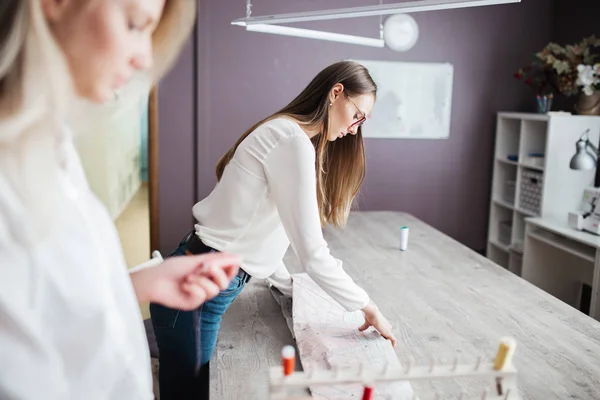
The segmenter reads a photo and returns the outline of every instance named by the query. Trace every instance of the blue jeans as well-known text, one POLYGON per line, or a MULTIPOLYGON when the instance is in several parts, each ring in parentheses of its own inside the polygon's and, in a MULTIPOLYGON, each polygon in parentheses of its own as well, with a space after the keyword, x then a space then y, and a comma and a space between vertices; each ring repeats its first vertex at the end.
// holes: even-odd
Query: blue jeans
MULTIPOLYGON (((152 303, 150 307, 151 318, 154 329, 159 351, 159 376, 160 396, 161 400, 182 399, 192 399, 196 400, 207 398, 208 386, 208 363, 214 351, 222 316, 231 304, 244 288, 246 281, 243 271, 231 281, 229 287, 221 292, 214 298, 201 305, 198 309, 191 311, 183 311, 152 303)), ((177 249, 167 256, 186 255, 186 240, 189 235, 182 240, 177 249)), ((207 247, 207 252, 215 252, 207 247)))

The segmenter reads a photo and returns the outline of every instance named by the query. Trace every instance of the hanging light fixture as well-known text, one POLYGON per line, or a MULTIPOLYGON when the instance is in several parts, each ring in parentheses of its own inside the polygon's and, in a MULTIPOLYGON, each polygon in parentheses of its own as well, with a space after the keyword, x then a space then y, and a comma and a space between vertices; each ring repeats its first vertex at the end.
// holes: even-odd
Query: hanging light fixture
POLYGON ((270 15, 251 17, 251 11, 252 5, 250 0, 246 0, 246 17, 234 20, 230 24, 245 27, 249 31, 310 38, 384 48, 385 44, 383 30, 380 22, 380 35, 379 39, 314 30, 286 27, 277 24, 364 17, 430 11, 515 3, 520 3, 522 0, 424 0, 387 4, 359 7, 270 15))
POLYGON ((323 31, 304 29, 279 25, 265 24, 253 24, 246 26, 246 31, 258 32, 282 35, 299 37, 330 41, 383 48, 385 44, 384 40, 380 39, 358 36, 323 31))
POLYGON ((247 31, 306 38, 329 41, 381 48, 385 47, 385 42, 383 38, 383 33, 380 28, 380 39, 374 38, 323 31, 284 26, 268 23, 246 23, 245 21, 251 18, 252 6, 251 0, 246 0, 246 18, 233 21, 230 24, 245 27, 247 31))
POLYGON ((522 0, 420 0, 416 1, 379 5, 325 10, 260 16, 252 17, 247 13, 247 17, 232 21, 233 25, 245 26, 251 24, 275 24, 326 20, 352 18, 407 13, 442 10, 516 3, 520 3, 522 0))

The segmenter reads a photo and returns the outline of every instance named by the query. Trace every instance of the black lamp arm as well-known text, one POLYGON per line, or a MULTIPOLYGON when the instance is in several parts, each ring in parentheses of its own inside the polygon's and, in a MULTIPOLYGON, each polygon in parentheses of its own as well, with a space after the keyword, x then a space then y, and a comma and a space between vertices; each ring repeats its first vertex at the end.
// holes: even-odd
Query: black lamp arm
POLYGON ((598 147, 596 147, 593 143, 589 141, 589 138, 586 142, 586 146, 592 149, 594 155, 598 157, 600 154, 598 147))
MULTIPOLYGON (((589 139, 589 128, 584 131, 579 140, 579 142, 585 142, 585 147, 590 149, 594 152, 592 153, 596 158, 597 162, 600 157, 600 153, 598 147, 592 143, 589 139)), ((600 188, 600 165, 597 165, 595 172, 594 187, 600 188)))
POLYGON ((585 130, 580 138, 580 140, 585 140, 586 146, 592 149, 594 155, 597 157, 599 156, 599 151, 598 147, 593 144, 589 139, 589 128, 585 130))

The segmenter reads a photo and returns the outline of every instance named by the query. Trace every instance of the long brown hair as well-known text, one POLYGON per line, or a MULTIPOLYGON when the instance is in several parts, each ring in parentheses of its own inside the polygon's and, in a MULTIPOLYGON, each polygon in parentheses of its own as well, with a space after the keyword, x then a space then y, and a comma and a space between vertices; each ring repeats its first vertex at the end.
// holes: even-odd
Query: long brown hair
POLYGON ((358 128, 356 135, 349 135, 341 140, 328 142, 329 95, 332 88, 338 83, 343 85, 345 94, 351 97, 368 94, 376 96, 377 87, 367 69, 359 63, 348 61, 342 61, 328 66, 315 76, 302 92, 285 107, 255 124, 244 133, 229 151, 224 154, 217 164, 216 169, 217 180, 220 180, 227 165, 233 157, 240 143, 259 126, 268 121, 278 117, 290 117, 305 125, 322 127, 322 131, 311 139, 316 151, 316 164, 317 198, 322 226, 331 223, 339 227, 345 224, 353 202, 364 179, 365 173, 365 158, 361 127, 358 128))

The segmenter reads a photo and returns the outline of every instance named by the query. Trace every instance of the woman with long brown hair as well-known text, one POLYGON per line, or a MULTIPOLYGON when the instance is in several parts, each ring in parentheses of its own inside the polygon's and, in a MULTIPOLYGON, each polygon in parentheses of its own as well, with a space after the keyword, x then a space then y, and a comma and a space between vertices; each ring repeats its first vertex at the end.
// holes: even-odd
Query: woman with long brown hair
MULTIPOLYGON (((366 322, 358 329, 365 330, 371 325, 395 345, 392 327, 363 290, 343 270, 342 263, 331 255, 322 233, 322 227, 330 222, 339 227, 345 223, 365 173, 365 159, 361 127, 373 107, 377 88, 366 68, 356 62, 344 61, 331 65, 320 72, 294 100, 282 109, 252 126, 219 161, 216 170, 218 182, 211 194, 193 207, 193 213, 197 221, 194 231, 186 236, 174 254, 226 251, 242 256, 241 268, 231 287, 203 305, 196 314, 151 304, 152 318, 159 346, 161 398, 169 400, 196 364, 205 365, 213 353, 222 316, 250 278, 266 279, 285 294, 292 296, 292 280, 283 263, 284 254, 291 243, 304 269, 321 288, 348 311, 363 310, 366 322), (194 318, 200 318, 200 347, 194 344, 192 330, 198 328, 194 318)), ((180 398, 194 398, 195 393, 186 394, 179 392, 180 398)))
POLYGON ((205 300, 225 289, 237 271, 237 258, 225 254, 170 258, 162 264, 128 273, 116 229, 107 211, 90 190, 74 145, 74 134, 66 122, 88 117, 87 111, 108 100, 136 74, 145 82, 138 98, 148 93, 151 83, 163 74, 176 57, 194 23, 195 0, 0 0, 0 399, 80 399, 149 400, 154 399, 149 351, 138 302, 150 301, 184 309, 195 309, 205 300), (73 116, 73 105, 78 99, 87 105, 73 116))

